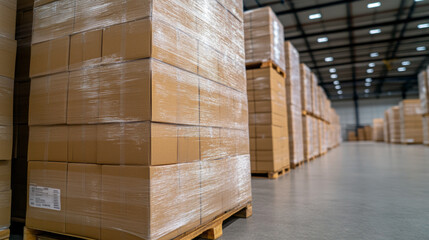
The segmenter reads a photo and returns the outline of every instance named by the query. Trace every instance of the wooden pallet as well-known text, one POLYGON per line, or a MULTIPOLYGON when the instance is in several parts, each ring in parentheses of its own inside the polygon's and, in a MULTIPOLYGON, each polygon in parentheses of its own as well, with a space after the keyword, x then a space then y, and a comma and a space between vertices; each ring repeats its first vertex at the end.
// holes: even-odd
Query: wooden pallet
POLYGON ((0 230, 0 240, 9 240, 10 234, 10 229, 3 229, 5 230, 0 230))
POLYGON ((404 143, 400 143, 398 144, 409 145, 420 145, 424 143, 420 142, 406 142, 404 143))
POLYGON ((314 118, 322 121, 329 125, 330 125, 330 122, 315 114, 307 111, 305 110, 303 110, 302 113, 303 116, 310 116, 314 118))
POLYGON ((294 169, 299 167, 305 163, 305 160, 304 160, 300 162, 295 164, 291 164, 291 169, 294 169))
MULTIPOLYGON (((198 227, 194 229, 177 236, 174 240, 191 240, 197 237, 208 239, 217 239, 222 236, 222 225, 224 221, 233 216, 240 218, 247 218, 252 216, 252 203, 250 202, 235 208, 220 215, 211 221, 198 227)), ((90 240, 94 240, 96 239, 82 237, 70 234, 51 232, 44 231, 32 229, 24 226, 24 236, 23 240, 58 240, 74 238, 75 239, 90 240)))
POLYGON ((287 168, 283 168, 277 171, 270 172, 262 171, 252 171, 252 176, 257 177, 262 177, 272 179, 276 179, 281 176, 285 174, 290 170, 288 166, 287 168))
POLYGON ((250 70, 252 69, 269 68, 273 68, 277 72, 284 78, 286 78, 286 72, 280 68, 277 64, 272 61, 268 61, 266 62, 260 62, 246 63, 246 69, 250 70))

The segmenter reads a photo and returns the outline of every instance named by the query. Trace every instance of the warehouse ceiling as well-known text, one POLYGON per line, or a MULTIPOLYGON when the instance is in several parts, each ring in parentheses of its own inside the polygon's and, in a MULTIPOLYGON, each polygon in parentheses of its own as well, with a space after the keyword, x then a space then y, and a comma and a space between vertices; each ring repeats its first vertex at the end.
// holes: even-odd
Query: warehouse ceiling
POLYGON ((319 78, 319 83, 325 90, 332 100, 397 96, 404 97, 408 94, 414 94, 418 93, 417 75, 423 68, 429 64, 429 0, 262 0, 244 0, 244 11, 262 7, 270 6, 284 25, 285 33, 285 40, 290 40, 299 51, 302 62, 307 64, 319 78))

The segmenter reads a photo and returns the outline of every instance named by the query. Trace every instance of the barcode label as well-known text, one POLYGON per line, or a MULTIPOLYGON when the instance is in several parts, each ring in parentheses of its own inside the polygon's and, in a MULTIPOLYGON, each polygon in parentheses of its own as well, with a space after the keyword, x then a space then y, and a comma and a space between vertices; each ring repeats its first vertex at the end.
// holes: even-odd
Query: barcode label
POLYGON ((47 209, 61 211, 61 190, 59 189, 33 185, 30 185, 29 190, 29 204, 31 207, 47 209))

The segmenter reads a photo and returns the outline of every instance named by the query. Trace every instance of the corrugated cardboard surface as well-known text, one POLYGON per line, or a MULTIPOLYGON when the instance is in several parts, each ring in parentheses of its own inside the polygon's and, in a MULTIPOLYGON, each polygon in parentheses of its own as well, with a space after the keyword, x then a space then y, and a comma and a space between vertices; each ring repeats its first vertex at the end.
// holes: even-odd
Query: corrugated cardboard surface
POLYGON ((403 101, 399 103, 400 111, 400 117, 401 139, 402 143, 423 143, 423 125, 421 111, 421 104, 419 99, 408 99, 403 101))

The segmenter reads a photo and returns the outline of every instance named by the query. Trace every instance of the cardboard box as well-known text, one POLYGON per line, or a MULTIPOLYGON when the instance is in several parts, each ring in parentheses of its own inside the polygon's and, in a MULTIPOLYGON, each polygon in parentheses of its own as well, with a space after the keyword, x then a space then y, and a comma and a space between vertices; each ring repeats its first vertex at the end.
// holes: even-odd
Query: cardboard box
POLYGON ((0 227, 3 228, 7 228, 10 226, 11 206, 11 196, 12 194, 10 190, 2 192, 0 192, 0 227))
POLYGON ((67 161, 74 163, 97 163, 97 125, 73 125, 68 127, 68 156, 67 161))
POLYGON ((100 239, 101 213, 102 189, 102 168, 100 165, 90 164, 73 164, 68 164, 67 173, 67 194, 65 222, 65 233, 96 239, 100 239))
POLYGON ((31 84, 29 107, 29 125, 42 125, 65 124, 66 122, 68 89, 69 83, 69 73, 61 73, 59 74, 51 75, 32 79, 31 84))
POLYGON ((296 106, 301 107, 301 79, 300 58, 299 53, 289 40, 284 43, 286 63, 286 94, 287 104, 296 106))
POLYGON ((26 226, 30 228, 54 232, 61 233, 65 233, 66 205, 67 207, 67 163, 30 161, 28 167, 28 198, 27 207, 26 226))
POLYGON ((0 125, 0 160, 11 160, 12 154, 13 132, 13 126, 11 125, 3 126, 5 125, 0 125))
POLYGON ((13 40, 0 36, 0 76, 6 77, 12 79, 14 78, 15 72, 16 51, 17 45, 17 41, 13 40))
MULTIPOLYGON (((64 37, 52 40, 35 44, 32 45, 31 50, 30 77, 34 77, 63 72, 68 70, 69 58, 70 39, 68 35, 64 37)), ((33 34, 33 42, 35 38, 33 34)))
POLYGON ((200 166, 200 162, 193 163, 151 167, 121 166, 102 166, 102 185, 103 199, 102 204, 101 239, 139 239, 143 238, 170 239, 200 224, 200 208, 195 206, 200 206, 200 166))
POLYGON ((15 33, 16 11, 16 1, 3 1, 1 2, 0 3, 0 37, 3 37, 11 39, 15 39, 15 33))
POLYGON ((72 35, 70 41, 70 56, 69 69, 72 70, 80 69, 80 68, 88 66, 93 66, 101 63, 102 51, 102 38, 103 34, 102 30, 95 30, 93 31, 85 32, 80 34, 72 35))
POLYGON ((306 111, 310 113, 313 112, 313 104, 312 83, 311 77, 312 75, 311 70, 305 64, 301 64, 300 66, 301 80, 301 96, 302 110, 306 111))
POLYGON ((56 126, 31 126, 29 133, 28 160, 43 161, 67 162, 68 144, 67 145, 68 133, 68 126, 62 125, 56 126))
POLYGON ((14 85, 14 81, 11 79, 6 78, 0 76, 0 125, 11 125, 13 121, 13 101, 14 85))
POLYGON ((7 161, 1 160, 0 163, 0 192, 2 192, 9 191, 11 188, 11 161, 7 161))

